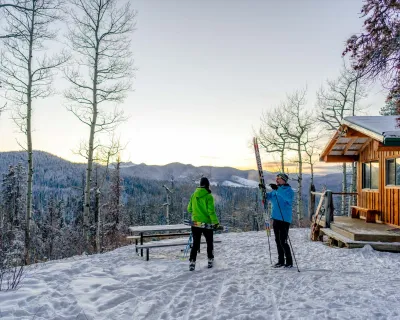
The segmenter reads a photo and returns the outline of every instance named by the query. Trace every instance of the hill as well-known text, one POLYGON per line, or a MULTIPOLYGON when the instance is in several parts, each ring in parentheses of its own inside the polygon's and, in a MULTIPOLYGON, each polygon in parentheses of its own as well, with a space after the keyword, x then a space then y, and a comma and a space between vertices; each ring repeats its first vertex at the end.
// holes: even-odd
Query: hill
MULTIPOLYGON (((188 182, 192 183, 199 180, 203 176, 209 177, 213 185, 214 184, 236 187, 258 187, 258 172, 255 170, 241 170, 230 167, 216 167, 204 166, 196 167, 190 164, 172 163, 163 166, 157 165, 136 164, 130 163, 121 163, 121 177, 134 177, 148 180, 163 181, 171 181, 188 182)), ((33 157, 34 161, 34 182, 36 187, 61 188, 66 188, 81 186, 86 165, 82 163, 73 163, 46 152, 40 151, 34 151, 33 157)), ((342 177, 342 173, 336 173, 325 175, 318 175, 314 177, 316 190, 321 190, 324 185, 329 189, 335 191, 339 191, 341 187, 342 177)), ((26 152, 0 152, 0 174, 6 173, 10 165, 15 165, 19 163, 26 164, 26 152)), ((275 172, 264 172, 266 183, 271 183, 275 181, 275 172)), ((303 179, 304 191, 307 192, 310 181, 310 174, 304 174, 303 179)), ((292 180, 290 182, 293 188, 297 188, 297 182, 292 180)), ((294 175, 289 175, 293 179, 294 175)))
MULTIPOLYGON (((161 166, 158 165, 134 164, 130 162, 121 164, 121 177, 134 177, 148 180, 163 181, 169 181, 192 182, 197 181, 203 176, 209 177, 213 185, 214 184, 236 187, 258 187, 258 172, 255 170, 241 170, 230 167, 214 167, 206 166, 196 167, 190 164, 184 164, 176 162, 161 166)), ((84 163, 74 163, 43 151, 34 151, 33 157, 34 165, 34 183, 36 187, 59 188, 67 188, 81 186, 86 166, 84 163)), ((321 190, 325 184, 329 190, 339 191, 342 181, 342 173, 335 173, 333 174, 314 176, 316 190, 321 190)), ((0 152, 0 174, 6 173, 10 165, 15 165, 19 163, 26 164, 26 153, 18 151, 16 152, 0 152)), ((271 183, 275 181, 275 172, 264 172, 266 182, 271 183)), ((306 186, 305 191, 307 191, 310 181, 310 174, 303 174, 303 185, 306 186)), ((297 188, 297 182, 292 180, 290 182, 293 188, 297 188)))

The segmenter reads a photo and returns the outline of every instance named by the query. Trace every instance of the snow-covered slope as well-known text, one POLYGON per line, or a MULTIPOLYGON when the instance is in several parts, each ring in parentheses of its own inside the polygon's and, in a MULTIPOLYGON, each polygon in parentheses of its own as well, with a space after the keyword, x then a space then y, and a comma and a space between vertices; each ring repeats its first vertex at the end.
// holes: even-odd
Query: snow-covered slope
POLYGON ((241 185, 242 186, 256 188, 258 188, 258 181, 251 180, 247 179, 237 176, 233 176, 231 177, 232 181, 233 181, 241 185))
MULTIPOLYGON (((150 262, 136 255, 133 245, 100 255, 82 256, 36 265, 30 268, 22 286, 18 291, 0 292, 0 316, 2 320, 23 319, 108 319, 163 320, 190 319, 231 320, 250 319, 400 319, 400 292, 398 288, 400 281, 400 254, 373 251, 371 247, 360 249, 336 249, 308 240, 309 229, 290 229, 290 237, 300 270, 271 269, 268 251, 266 232, 233 233, 218 235, 223 243, 215 245, 215 268, 207 269, 204 248, 199 255, 195 272, 188 272, 188 260, 181 260, 181 248, 177 247, 155 249, 150 252, 150 262)), ((273 235, 271 241, 273 262, 277 259, 273 235)))

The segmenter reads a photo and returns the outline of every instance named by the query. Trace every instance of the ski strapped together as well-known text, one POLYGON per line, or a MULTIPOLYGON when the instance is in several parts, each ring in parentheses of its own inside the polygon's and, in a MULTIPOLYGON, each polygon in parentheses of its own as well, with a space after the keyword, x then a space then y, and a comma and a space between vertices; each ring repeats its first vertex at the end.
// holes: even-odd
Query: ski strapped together
POLYGON ((193 239, 192 234, 191 232, 190 234, 187 245, 186 246, 183 252, 182 259, 188 258, 187 257, 188 255, 193 243, 193 239))
POLYGON ((318 240, 319 235, 320 225, 319 225, 323 215, 323 211, 325 211, 322 209, 324 201, 325 201, 326 194, 324 190, 320 198, 319 204, 318 204, 315 215, 313 215, 312 220, 311 230, 310 239, 314 241, 318 240))
POLYGON ((264 176, 262 166, 260 154, 259 149, 258 142, 256 137, 253 137, 253 142, 258 171, 259 177, 259 184, 261 193, 261 197, 265 215, 265 228, 268 238, 269 253, 270 257, 271 264, 272 264, 272 260, 270 244, 270 238, 271 234, 270 225, 270 216, 268 210, 266 196, 266 188, 264 176))
POLYGON ((201 222, 191 221, 185 221, 185 224, 187 224, 195 227, 207 229, 211 229, 215 231, 219 231, 221 230, 225 231, 225 227, 218 224, 219 225, 205 223, 201 222))

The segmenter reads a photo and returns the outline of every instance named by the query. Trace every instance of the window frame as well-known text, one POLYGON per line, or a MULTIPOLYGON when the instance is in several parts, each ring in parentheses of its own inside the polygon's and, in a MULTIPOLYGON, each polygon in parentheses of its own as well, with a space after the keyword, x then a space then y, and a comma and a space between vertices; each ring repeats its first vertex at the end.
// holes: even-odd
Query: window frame
POLYGON ((394 157, 393 156, 385 158, 385 187, 400 187, 400 176, 399 178, 400 173, 400 157, 394 157), (389 177, 389 164, 388 166, 389 161, 394 161, 394 184, 390 184, 388 183, 389 177), (399 172, 396 172, 396 168, 399 171, 399 172))
POLYGON ((367 161, 362 163, 362 182, 361 180, 362 189, 373 190, 378 190, 379 188, 379 161, 377 160, 369 161, 367 161), (378 169, 377 174, 377 181, 373 181, 373 175, 372 164, 376 164, 378 169), (366 177, 366 169, 367 165, 368 167, 368 173, 369 177, 366 177), (366 183, 369 182, 367 186, 366 183))

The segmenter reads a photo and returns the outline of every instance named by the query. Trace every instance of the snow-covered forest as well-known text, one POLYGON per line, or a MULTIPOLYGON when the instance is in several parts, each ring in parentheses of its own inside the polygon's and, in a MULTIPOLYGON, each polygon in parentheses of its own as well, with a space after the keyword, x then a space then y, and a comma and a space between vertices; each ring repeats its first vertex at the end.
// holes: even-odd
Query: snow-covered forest
MULTIPOLYGON (((120 169, 118 180, 115 176, 118 172, 113 165, 107 174, 103 166, 96 167, 95 173, 100 177, 106 175, 101 188, 95 184, 101 178, 95 179, 92 189, 91 215, 89 219, 91 231, 90 246, 85 247, 82 235, 82 217, 84 172, 85 168, 83 164, 75 164, 43 152, 35 152, 33 158, 37 164, 34 176, 33 199, 33 253, 32 258, 36 261, 59 259, 87 252, 101 252, 110 250, 126 243, 124 238, 128 233, 127 227, 136 225, 159 224, 166 224, 166 206, 168 202, 170 223, 181 223, 185 219, 189 218, 186 209, 188 201, 200 178, 208 168, 198 168, 192 167, 190 172, 185 168, 187 176, 173 175, 174 171, 170 168, 159 174, 160 179, 147 179, 138 177, 139 173, 129 173, 129 167, 120 169), (96 192, 101 198, 100 208, 96 203, 96 192), (119 187, 120 193, 113 191, 118 184, 114 181, 120 181, 119 187), (172 193, 168 193, 163 186, 167 186, 172 193)), ((213 193, 216 199, 216 212, 221 223, 233 231, 243 231, 258 230, 263 227, 262 212, 256 180, 241 178, 237 174, 247 175, 256 174, 254 170, 242 171, 232 168, 230 172, 226 167, 220 173, 218 168, 213 168, 214 172, 211 177, 213 193), (232 178, 232 174, 236 174, 236 185, 227 179, 232 178)), ((26 184, 23 152, 0 153, 0 165, 2 177, 0 192, 0 219, 5 236, 8 229, 13 235, 18 234, 20 241, 12 243, 18 244, 21 252, 23 248, 23 229, 26 225, 24 211, 26 204, 26 184)), ((340 190, 340 174, 331 175, 329 189, 340 190)), ((327 180, 324 175, 316 179, 318 188, 327 180)), ((4 237, 4 245, 12 240, 4 237)), ((268 178, 272 181, 274 175, 267 173, 268 178)))

